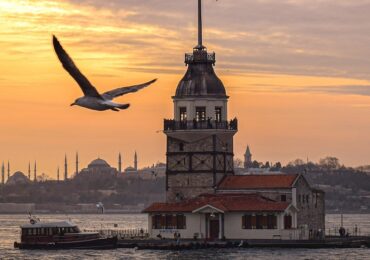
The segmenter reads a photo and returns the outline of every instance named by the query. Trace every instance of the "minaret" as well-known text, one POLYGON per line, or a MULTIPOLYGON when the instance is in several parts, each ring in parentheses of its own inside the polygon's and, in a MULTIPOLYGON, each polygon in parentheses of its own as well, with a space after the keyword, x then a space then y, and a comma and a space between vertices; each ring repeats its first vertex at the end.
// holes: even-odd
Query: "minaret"
POLYGON ((121 153, 119 153, 118 160, 118 172, 121 173, 122 171, 122 160, 121 153))
POLYGON ((57 172, 57 180, 59 183, 60 179, 60 169, 58 165, 57 172))
POLYGON ((64 179, 65 181, 68 180, 68 167, 67 160, 67 156, 65 155, 64 170, 64 179))
POLYGON ((198 0, 198 42, 191 53, 185 53, 185 63, 187 67, 187 71, 179 83, 173 97, 174 107, 174 120, 164 120, 164 132, 167 137, 166 197, 167 202, 173 202, 183 199, 192 198, 204 193, 214 193, 217 186, 224 176, 234 174, 233 155, 233 137, 237 131, 237 119, 228 120, 227 106, 228 98, 225 87, 214 71, 216 56, 214 52, 208 52, 203 44, 202 25, 202 1, 198 0))
POLYGON ((79 160, 78 151, 76 154, 76 176, 79 172, 79 160))
POLYGON ((246 153, 244 155, 244 168, 247 169, 252 167, 252 154, 251 154, 249 146, 247 146, 246 153))
POLYGON ((138 169, 138 162, 137 153, 135 150, 134 159, 134 167, 137 172, 138 169))
POLYGON ((31 180, 31 166, 29 161, 28 170, 28 179, 31 180))
POLYGON ((9 180, 10 176, 10 165, 9 160, 7 166, 8 166, 7 171, 7 180, 9 180))
POLYGON ((38 181, 37 180, 37 163, 35 160, 34 165, 34 182, 38 181))
POLYGON ((1 172, 1 176, 2 180, 1 178, 1 182, 4 186, 5 182, 5 169, 4 162, 2 162, 1 172))

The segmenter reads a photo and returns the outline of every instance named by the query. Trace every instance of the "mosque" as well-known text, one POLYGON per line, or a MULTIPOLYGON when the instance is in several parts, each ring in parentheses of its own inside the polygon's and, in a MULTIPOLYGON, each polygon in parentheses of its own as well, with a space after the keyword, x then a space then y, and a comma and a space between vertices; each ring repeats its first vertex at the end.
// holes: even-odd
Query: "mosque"
MULTIPOLYGON (((185 55, 187 71, 179 83, 174 98, 174 117, 164 121, 164 133, 167 137, 166 190, 166 202, 154 203, 143 211, 148 214, 148 230, 151 237, 172 238, 176 231, 182 238, 191 239, 195 238, 212 240, 219 239, 306 239, 322 236, 325 229, 325 213, 324 192, 311 187, 302 174, 277 174, 235 175, 233 162, 234 150, 233 136, 238 132, 238 122, 236 118, 228 119, 228 96, 224 85, 215 73, 216 54, 212 52, 208 52, 202 41, 202 21, 201 0, 198 0, 198 45, 193 48, 193 52, 185 55)), ((245 155, 247 169, 251 161, 251 154, 248 148, 245 155)))

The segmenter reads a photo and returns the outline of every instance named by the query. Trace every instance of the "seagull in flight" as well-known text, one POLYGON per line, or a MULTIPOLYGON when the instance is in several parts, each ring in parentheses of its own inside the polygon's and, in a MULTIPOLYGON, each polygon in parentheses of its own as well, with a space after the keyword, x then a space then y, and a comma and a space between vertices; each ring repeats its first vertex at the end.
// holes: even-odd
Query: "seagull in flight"
POLYGON ((53 45, 56 53, 65 70, 71 75, 78 84, 83 92, 84 96, 77 99, 70 105, 73 106, 75 105, 87 108, 93 110, 101 111, 110 110, 117 111, 129 108, 130 104, 119 104, 112 101, 113 99, 126 94, 136 92, 154 83, 158 79, 155 79, 145 83, 137 85, 125 87, 122 87, 100 94, 96 89, 89 81, 80 71, 67 53, 63 48, 57 38, 53 34, 53 45))

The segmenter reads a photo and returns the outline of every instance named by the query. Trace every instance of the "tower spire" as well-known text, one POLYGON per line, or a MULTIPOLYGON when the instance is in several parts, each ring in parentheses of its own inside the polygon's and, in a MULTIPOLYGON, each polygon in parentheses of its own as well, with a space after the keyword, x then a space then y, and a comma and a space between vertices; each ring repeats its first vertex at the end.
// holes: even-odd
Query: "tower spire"
POLYGON ((121 173, 122 171, 122 160, 121 153, 119 153, 118 160, 118 172, 121 173))
POLYGON ((29 160, 28 169, 28 177, 30 181, 31 179, 31 165, 29 160))
POLYGON ((76 176, 79 172, 79 156, 77 151, 76 154, 76 176))
POLYGON ((57 180, 59 183, 60 179, 60 170, 58 165, 57 172, 57 180))
POLYGON ((2 179, 1 180, 2 184, 5 184, 5 169, 4 162, 2 162, 1 173, 1 177, 2 179))
POLYGON ((203 42, 203 29, 202 12, 202 0, 198 0, 198 46, 195 48, 199 50, 203 50, 204 49, 203 42))
POLYGON ((195 48, 195 49, 202 50, 206 47, 203 46, 203 41, 202 24, 202 0, 198 0, 198 44, 195 48))
POLYGON ((35 160, 34 167, 34 180, 36 183, 37 179, 37 163, 35 160))
POLYGON ((10 177, 10 164, 8 160, 7 176, 7 179, 11 178, 10 177))
POLYGON ((138 169, 138 162, 137 153, 135 150, 134 159, 134 167, 137 172, 138 169))
POLYGON ((68 172, 67 157, 65 153, 64 171, 64 180, 66 181, 68 178, 68 172))

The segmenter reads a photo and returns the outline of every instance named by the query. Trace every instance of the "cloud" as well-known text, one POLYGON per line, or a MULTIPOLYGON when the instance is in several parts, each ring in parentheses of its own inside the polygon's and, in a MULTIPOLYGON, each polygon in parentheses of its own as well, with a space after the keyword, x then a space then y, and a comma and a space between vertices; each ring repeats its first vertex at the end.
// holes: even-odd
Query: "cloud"
POLYGON ((237 91, 262 92, 269 92, 292 93, 317 93, 332 94, 355 95, 366 96, 370 96, 370 85, 330 85, 322 86, 318 85, 314 86, 287 86, 268 84, 253 84, 246 88, 244 87, 236 87, 238 86, 231 87, 232 90, 237 91))
MULTIPOLYGON (((217 66, 232 73, 256 73, 337 77, 370 80, 370 20, 368 16, 370 9, 370 1, 362 0, 355 1, 319 0, 253 0, 213 1, 204 1, 205 44, 217 53, 217 66)), ((26 43, 31 40, 42 40, 44 45, 32 46, 34 52, 45 53, 50 42, 50 33, 57 33, 70 52, 78 52, 74 59, 93 59, 117 69, 126 68, 132 70, 162 73, 166 72, 173 73, 183 71, 183 53, 191 50, 196 41, 196 1, 132 0, 121 1, 79 0, 60 1, 43 0, 32 1, 30 7, 17 8, 16 15, 9 11, 4 18, 12 22, 12 27, 3 28, 3 32, 11 41, 0 43, 8 52, 10 57, 18 57, 14 54, 26 55, 30 46, 26 43)))

